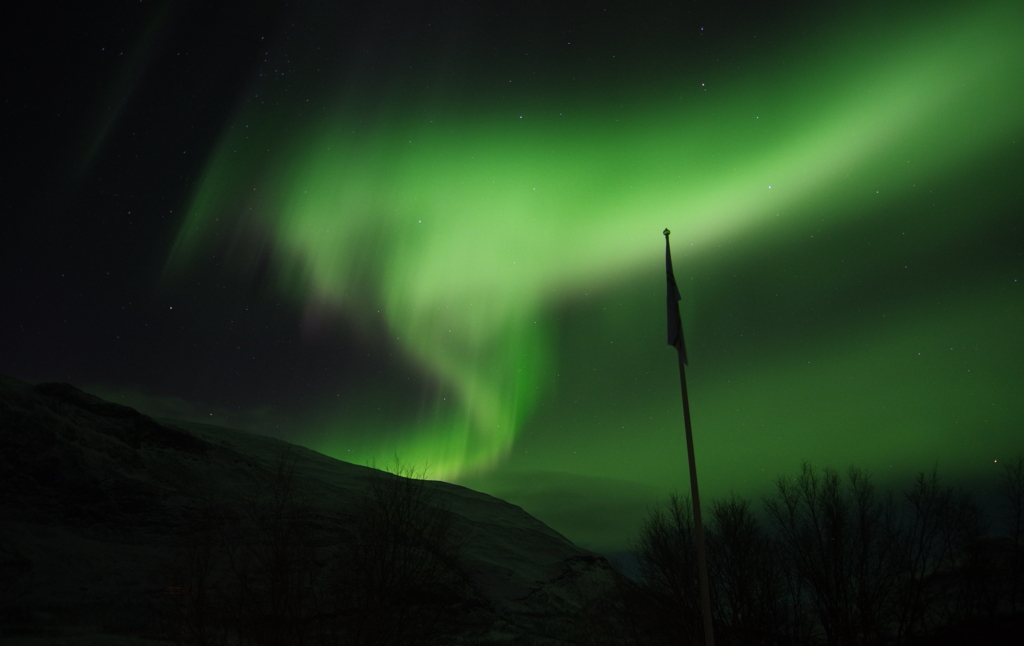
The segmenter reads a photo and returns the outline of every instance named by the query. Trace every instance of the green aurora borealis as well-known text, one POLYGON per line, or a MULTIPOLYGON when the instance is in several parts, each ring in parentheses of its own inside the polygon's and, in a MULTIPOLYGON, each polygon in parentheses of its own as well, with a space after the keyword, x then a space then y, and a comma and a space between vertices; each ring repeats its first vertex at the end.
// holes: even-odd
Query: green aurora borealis
POLYGON ((515 100, 458 85, 425 97, 361 106, 359 87, 343 87, 299 118, 293 110, 306 96, 298 89, 239 107, 208 160, 168 262, 165 278, 172 282, 203 254, 223 250, 241 271, 267 257, 275 287, 318 325, 383 323, 396 353, 435 385, 425 399, 388 413, 369 400, 339 412, 329 403, 298 425, 295 441, 348 461, 380 463, 395 454, 434 477, 463 483, 516 501, 586 547, 620 548, 644 505, 687 482, 674 352, 664 344, 663 228, 670 227, 690 358, 689 377, 698 465, 704 496, 762 495, 779 472, 792 472, 802 459, 841 467, 855 462, 883 481, 933 466, 955 478, 989 478, 995 461, 1024 450, 1024 287, 1019 237, 1024 89, 1024 10, 1017 2, 959 6, 879 26, 877 14, 847 15, 814 38, 788 46, 776 61, 753 61, 701 88, 672 84, 669 71, 609 89, 523 91, 515 100))

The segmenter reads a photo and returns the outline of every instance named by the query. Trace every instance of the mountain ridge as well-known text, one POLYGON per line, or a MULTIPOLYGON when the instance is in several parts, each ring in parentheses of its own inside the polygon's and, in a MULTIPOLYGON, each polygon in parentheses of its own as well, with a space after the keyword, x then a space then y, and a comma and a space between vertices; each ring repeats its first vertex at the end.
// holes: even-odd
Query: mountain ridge
MULTIPOLYGON (((0 602, 7 632, 30 631, 42 625, 78 626, 96 624, 125 632, 156 629, 139 625, 138 618, 167 600, 161 596, 176 585, 172 574, 198 518, 211 513, 236 517, 285 459, 293 470, 296 496, 325 550, 352 533, 352 525, 372 493, 372 478, 397 478, 272 438, 200 423, 154 419, 126 406, 103 400, 67 384, 30 384, 11 377, 0 377, 0 554, 0 570, 10 583, 0 602)), ((493 641, 514 637, 525 643, 558 643, 572 628, 573 618, 598 591, 611 584, 616 575, 603 557, 582 549, 517 506, 456 484, 421 480, 429 495, 438 502, 460 544, 460 571, 467 592, 460 601, 473 608, 475 625, 486 625, 493 641)))

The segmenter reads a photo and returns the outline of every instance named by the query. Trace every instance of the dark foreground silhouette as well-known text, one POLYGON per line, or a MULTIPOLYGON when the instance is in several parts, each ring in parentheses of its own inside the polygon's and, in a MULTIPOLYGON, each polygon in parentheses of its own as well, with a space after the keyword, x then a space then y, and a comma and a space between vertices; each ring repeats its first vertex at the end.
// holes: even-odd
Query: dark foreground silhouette
MULTIPOLYGON (((797 477, 779 477, 774 495, 764 499, 763 513, 756 515, 749 501, 736 497, 711 502, 708 517, 708 550, 716 644, 827 644, 831 645, 906 644, 1019 644, 1024 636, 1024 583, 1022 579, 1022 517, 1024 493, 1024 460, 1006 466, 1002 488, 1003 514, 992 524, 967 492, 942 485, 936 473, 919 475, 911 488, 900 495, 878 492, 864 473, 851 467, 845 477, 830 468, 820 472, 805 463, 797 477)), ((620 581, 617 589, 591 608, 589 644, 703 644, 694 547, 692 509, 689 498, 674 496, 644 522, 634 549, 641 570, 637 581, 620 581)))
POLYGON ((581 549, 516 506, 469 489, 348 464, 271 438, 210 426, 157 420, 62 384, 33 385, 0 376, 0 643, 31 644, 354 644, 565 643, 581 610, 617 577, 604 558, 581 549))
MULTIPOLYGON (((157 420, 58 383, 37 385, 0 377, 0 639, 3 643, 252 645, 435 644, 597 645, 602 644, 702 644, 691 504, 687 498, 674 496, 645 521, 634 545, 640 573, 632 579, 615 573, 603 558, 580 549, 517 507, 468 489, 346 464, 286 443, 226 429, 157 420)), ((716 641, 720 644, 1020 644, 1024 601, 1021 555, 1024 465, 1020 459, 1006 467, 1001 515, 987 520, 967 492, 943 485, 936 473, 921 474, 908 492, 878 492, 866 475, 852 467, 846 474, 804 466, 799 474, 778 478, 776 492, 758 507, 738 497, 710 502, 706 519, 716 641)))

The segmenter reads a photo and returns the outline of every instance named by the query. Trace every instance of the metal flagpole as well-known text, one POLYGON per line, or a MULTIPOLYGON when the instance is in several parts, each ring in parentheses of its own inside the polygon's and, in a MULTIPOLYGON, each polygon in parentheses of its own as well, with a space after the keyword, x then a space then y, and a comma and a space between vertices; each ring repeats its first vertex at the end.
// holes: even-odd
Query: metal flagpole
POLYGON ((702 611, 706 646, 714 646, 714 640, 703 528, 701 515, 695 459, 687 388, 686 384, 685 367, 688 362, 684 342, 678 306, 680 296, 672 268, 669 241, 670 232, 667 228, 663 231, 666 241, 666 263, 668 294, 668 343, 677 349, 689 468, 691 492, 694 515, 699 582, 702 600, 702 611))

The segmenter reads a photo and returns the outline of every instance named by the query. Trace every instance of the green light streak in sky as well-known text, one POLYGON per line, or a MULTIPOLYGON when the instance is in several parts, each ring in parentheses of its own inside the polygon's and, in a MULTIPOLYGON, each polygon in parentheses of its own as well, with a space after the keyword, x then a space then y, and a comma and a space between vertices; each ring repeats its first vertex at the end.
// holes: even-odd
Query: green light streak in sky
MULTIPOLYGON (((228 239, 240 253, 269 247, 282 289, 313 310, 341 308, 354 317, 381 311, 397 346, 454 395, 438 403, 439 416, 364 449, 362 457, 387 457, 396 449, 406 463, 427 464, 432 477, 449 478, 495 465, 509 454, 518 430, 544 396, 557 353, 553 313, 559 304, 594 289, 645 275, 659 261, 660 229, 671 227, 675 244, 700 250, 759 230, 769 237, 799 224, 792 215, 818 204, 835 219, 854 219, 866 206, 904 195, 914 179, 940 176, 985 155, 1019 127, 1024 69, 1021 10, 1017 5, 998 4, 943 17, 869 51, 854 39, 837 44, 825 57, 806 52, 783 72, 731 80, 722 90, 672 102, 638 99, 633 105, 597 105, 566 111, 544 104, 520 115, 498 109, 467 119, 439 113, 429 120, 400 111, 369 126, 342 109, 328 119, 296 126, 299 132, 266 134, 274 125, 243 109, 212 156, 174 248, 171 264, 184 264, 210 240, 228 239)), ((341 439, 318 448, 341 456, 341 439)))

